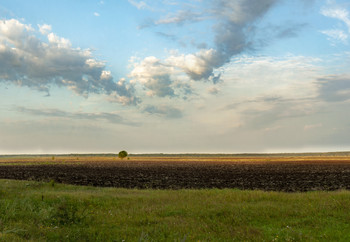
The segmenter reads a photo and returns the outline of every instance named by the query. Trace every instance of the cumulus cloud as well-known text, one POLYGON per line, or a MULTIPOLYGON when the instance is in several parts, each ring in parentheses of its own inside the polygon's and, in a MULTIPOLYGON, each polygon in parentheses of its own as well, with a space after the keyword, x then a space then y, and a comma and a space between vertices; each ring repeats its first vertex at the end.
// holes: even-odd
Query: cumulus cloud
POLYGON ((208 3, 206 8, 196 12, 191 10, 181 10, 174 13, 170 13, 166 16, 156 21, 153 21, 153 25, 175 24, 180 25, 187 23, 191 23, 209 18, 214 20, 215 24, 212 29, 214 33, 214 46, 211 48, 204 48, 194 53, 186 54, 181 54, 174 52, 166 58, 161 60, 154 57, 147 57, 143 60, 135 64, 131 74, 134 81, 143 83, 151 93, 161 97, 168 96, 173 96, 175 92, 172 86, 174 82, 185 75, 189 81, 210 81, 215 84, 220 82, 221 74, 214 71, 230 61, 233 56, 240 54, 246 50, 251 49, 252 45, 251 36, 254 34, 252 25, 260 18, 278 1, 276 0, 269 0, 265 1, 255 0, 226 1, 222 0, 216 0, 208 3))
POLYGON ((214 84, 220 81, 220 74, 215 76, 213 73, 215 67, 219 67, 220 61, 217 51, 210 49, 208 50, 201 50, 193 54, 183 54, 173 53, 167 58, 162 60, 153 56, 147 57, 141 61, 133 63, 133 69, 130 74, 133 81, 142 83, 148 90, 148 95, 162 97, 168 96, 175 97, 176 93, 175 89, 179 89, 178 92, 184 92, 190 95, 189 88, 189 84, 185 85, 183 80, 188 81, 192 80, 197 81, 205 79, 206 80, 211 80, 214 84))
POLYGON ((177 108, 166 105, 156 106, 152 105, 148 105, 142 110, 145 112, 150 114, 154 114, 164 116, 167 118, 174 119, 181 118, 183 115, 181 110, 177 108))
POLYGON ((177 67, 189 76, 192 80, 196 80, 207 79, 213 75, 213 71, 215 67, 219 67, 221 63, 220 56, 216 50, 212 49, 202 49, 196 53, 190 54, 173 55, 166 59, 166 61, 170 66, 177 67))
POLYGON ((139 100, 134 93, 134 87, 128 83, 124 82, 115 83, 111 73, 105 70, 105 63, 93 58, 91 50, 77 48, 73 48, 69 40, 58 36, 51 32, 51 26, 47 25, 39 25, 39 32, 29 25, 22 23, 15 19, 0 21, 0 82, 6 82, 21 86, 26 86, 30 88, 49 93, 50 86, 54 85, 67 88, 72 90, 79 95, 87 97, 90 93, 102 93, 117 97, 113 100, 121 99, 124 104, 137 104, 139 100), (42 41, 40 37, 40 33, 46 35, 47 41, 42 41))
POLYGON ((44 24, 42 25, 38 25, 40 33, 44 35, 46 35, 51 32, 52 28, 52 26, 50 25, 44 24))
POLYGON ((134 67, 130 75, 133 80, 141 82, 149 90, 147 95, 153 96, 164 97, 169 96, 171 97, 175 95, 174 90, 172 86, 173 83, 171 79, 171 74, 174 73, 174 68, 168 65, 155 57, 150 56, 138 63, 134 63, 134 67))

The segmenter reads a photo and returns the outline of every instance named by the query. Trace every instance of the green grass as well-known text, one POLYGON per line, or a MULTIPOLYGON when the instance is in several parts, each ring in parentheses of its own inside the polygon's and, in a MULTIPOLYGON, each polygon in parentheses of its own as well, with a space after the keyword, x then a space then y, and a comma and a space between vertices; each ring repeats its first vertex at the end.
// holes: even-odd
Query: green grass
POLYGON ((53 183, 0 180, 0 241, 124 241, 240 241, 244 240, 259 241, 350 241, 350 191, 295 193, 285 193, 254 191, 242 191, 229 189, 195 190, 134 190, 110 188, 101 188, 74 186, 53 183))

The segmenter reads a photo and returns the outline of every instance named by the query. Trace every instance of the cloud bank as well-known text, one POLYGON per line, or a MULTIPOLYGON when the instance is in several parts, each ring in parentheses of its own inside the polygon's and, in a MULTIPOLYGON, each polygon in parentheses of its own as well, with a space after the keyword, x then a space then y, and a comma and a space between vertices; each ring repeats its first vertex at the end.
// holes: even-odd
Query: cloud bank
POLYGON ((187 82, 194 81, 210 81, 215 84, 221 81, 220 77, 220 73, 215 73, 216 70, 229 62, 233 56, 240 54, 247 50, 252 49, 254 33, 254 23, 265 15, 278 0, 268 0, 264 1, 256 0, 247 0, 231 1, 217 0, 203 4, 204 8, 198 8, 193 10, 187 9, 181 9, 174 13, 169 13, 166 16, 154 21, 150 24, 143 25, 143 27, 149 27, 169 25, 181 25, 210 19, 213 23, 211 31, 214 33, 213 48, 203 48, 194 53, 186 54, 182 54, 174 52, 164 59, 159 59, 155 57, 147 57, 139 62, 135 63, 130 75, 133 80, 143 84, 151 94, 161 97, 172 96, 177 92, 174 88, 175 83, 180 79, 187 82))
POLYGON ((110 113, 104 112, 98 113, 76 112, 68 112, 63 110, 51 108, 52 109, 37 109, 22 107, 18 107, 17 109, 19 112, 29 114, 35 116, 40 116, 56 118, 80 119, 81 119, 93 121, 92 120, 102 121, 101 120, 107 121, 111 123, 128 125, 129 126, 137 126, 137 123, 129 121, 126 121, 123 117, 118 114, 114 113, 110 113))
POLYGON ((148 105, 142 110, 146 113, 160 115, 170 119, 175 119, 182 118, 183 116, 182 112, 180 109, 166 105, 154 106, 156 105, 148 105))
POLYGON ((87 49, 73 48, 69 40, 58 36, 51 32, 51 26, 47 25, 40 25, 38 31, 30 25, 24 24, 15 19, 0 21, 0 82, 6 82, 21 86, 26 86, 30 88, 45 92, 49 95, 50 86, 66 87, 79 95, 87 97, 90 93, 102 93, 114 98, 112 100, 125 104, 136 104, 140 101, 135 95, 134 87, 125 81, 114 82, 111 72, 105 69, 105 63, 97 60, 93 58, 91 50, 87 49), (47 41, 42 40, 46 37, 47 41))

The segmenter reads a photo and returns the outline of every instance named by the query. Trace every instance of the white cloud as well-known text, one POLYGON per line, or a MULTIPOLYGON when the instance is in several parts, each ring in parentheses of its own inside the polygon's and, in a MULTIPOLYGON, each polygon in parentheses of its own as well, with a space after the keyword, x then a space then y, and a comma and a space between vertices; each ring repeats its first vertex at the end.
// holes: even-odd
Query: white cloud
POLYGON ((94 16, 99 17, 100 15, 98 12, 94 12, 94 16))
POLYGON ((325 15, 324 16, 333 18, 337 19, 341 21, 347 26, 348 30, 349 33, 350 31, 350 19, 348 10, 339 6, 333 6, 328 8, 324 8, 321 10, 321 14, 325 15))
POLYGON ((327 17, 336 19, 341 21, 346 27, 346 29, 340 29, 338 28, 320 31, 322 33, 328 36, 330 41, 332 42, 332 45, 334 45, 338 42, 347 43, 348 38, 350 33, 350 18, 348 10, 344 8, 339 6, 335 3, 331 4, 333 5, 329 5, 321 10, 321 14, 327 17))
POLYGON ((142 1, 132 0, 128 0, 130 4, 131 4, 137 8, 138 9, 146 9, 150 8, 147 4, 146 2, 142 1))
POLYGON ((209 49, 207 50, 203 49, 193 54, 187 54, 173 55, 167 58, 165 62, 172 66, 180 68, 183 72, 187 74, 192 80, 196 80, 207 79, 211 76, 215 67, 219 67, 221 63, 221 56, 213 49, 209 49))
POLYGON ((46 35, 51 32, 52 28, 51 25, 44 24, 42 25, 38 25, 40 33, 44 35, 46 35))
POLYGON ((141 61, 137 63, 133 63, 133 69, 130 74, 133 82, 138 82, 142 84, 149 90, 147 93, 149 96, 153 96, 164 97, 169 96, 171 97, 175 95, 173 86, 173 82, 171 76, 174 75, 175 71, 174 67, 170 66, 153 56, 150 56, 141 61))
POLYGON ((60 37, 53 33, 48 33, 52 28, 48 25, 41 25, 38 32, 30 26, 22 23, 15 19, 0 21, 0 82, 6 82, 21 86, 25 86, 49 93, 50 86, 55 85, 73 90, 78 94, 83 96, 87 96, 91 93, 104 93, 108 95, 113 95, 117 97, 122 97, 125 103, 135 104, 139 101, 134 95, 134 90, 133 86, 126 83, 122 85, 115 83, 111 74, 107 75, 104 62, 94 59, 91 50, 87 49, 73 48, 71 42, 67 39, 60 37), (46 33, 48 42, 42 41, 38 33, 46 33))
POLYGON ((71 48, 71 42, 67 39, 60 37, 53 33, 49 33, 47 36, 49 43, 58 47, 59 48, 64 48, 66 49, 71 48))
POLYGON ((213 49, 205 50, 204 49, 192 54, 179 54, 175 51, 170 53, 172 54, 165 59, 161 60, 153 56, 146 57, 143 61, 133 63, 133 68, 130 75, 134 82, 138 82, 144 85, 149 90, 148 94, 152 96, 153 95, 161 97, 170 96, 176 96, 176 89, 180 89, 183 88, 188 90, 188 85, 183 85, 183 81, 188 84, 192 81, 207 80, 211 80, 214 84, 219 81, 220 76, 213 76, 213 68, 221 64, 221 59, 217 52, 213 49))
MULTIPOLYGON (((255 0, 226 1, 222 0, 215 0, 199 8, 194 2, 190 3, 195 5, 190 8, 188 4, 182 9, 178 10, 174 13, 170 12, 164 17, 151 23, 146 23, 143 27, 148 27, 169 24, 179 24, 191 23, 209 18, 216 23, 212 27, 208 29, 214 32, 214 47, 202 49, 194 53, 182 54, 174 52, 166 58, 160 59, 151 56, 138 63, 134 63, 134 67, 130 75, 134 80, 144 84, 145 87, 150 90, 149 94, 162 97, 169 96, 175 96, 176 91, 172 85, 179 80, 186 78, 187 82, 194 81, 211 81, 215 84, 221 81, 221 74, 217 69, 230 62, 232 57, 252 48, 251 37, 255 34, 251 31, 248 31, 252 25, 266 13, 279 0, 269 0, 265 1, 255 0)), ((139 8, 144 6, 143 2, 137 2, 130 0, 128 1, 139 8)))
MULTIPOLYGON (((332 29, 334 30, 325 30, 320 32, 330 37, 327 39, 332 42, 337 42, 339 41, 345 44, 347 43, 348 38, 348 34, 347 34, 342 30, 336 29, 332 29)), ((332 44, 335 45, 335 43, 332 44)))
POLYGON ((180 10, 180 11, 175 13, 171 13, 164 17, 154 22, 155 25, 170 24, 177 24, 179 25, 188 22, 193 22, 202 20, 203 18, 200 13, 195 13, 190 10, 180 10))

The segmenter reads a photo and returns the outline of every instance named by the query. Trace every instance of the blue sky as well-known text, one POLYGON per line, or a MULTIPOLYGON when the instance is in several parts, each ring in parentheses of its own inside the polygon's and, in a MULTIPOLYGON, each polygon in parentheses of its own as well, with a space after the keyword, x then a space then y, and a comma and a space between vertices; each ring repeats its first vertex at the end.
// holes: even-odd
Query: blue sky
POLYGON ((350 84, 350 2, 345 0, 238 0, 234 1, 214 0, 193 0, 189 1, 167 0, 150 1, 130 0, 76 1, 0 0, 0 153, 84 153, 117 152, 123 148, 132 153, 156 152, 171 153, 193 152, 212 153, 337 151, 350 150, 349 134, 350 84))

